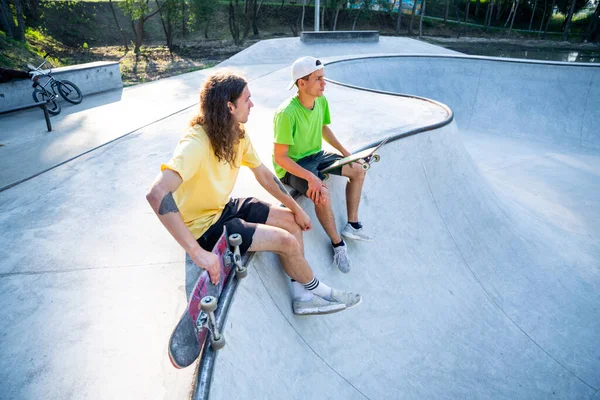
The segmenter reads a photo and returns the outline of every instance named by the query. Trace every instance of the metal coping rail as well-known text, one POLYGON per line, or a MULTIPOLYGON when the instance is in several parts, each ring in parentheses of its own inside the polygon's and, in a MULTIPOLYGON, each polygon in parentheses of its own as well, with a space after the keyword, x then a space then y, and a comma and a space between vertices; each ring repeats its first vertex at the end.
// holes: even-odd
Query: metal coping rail
MULTIPOLYGON (((427 102, 438 106, 444 109, 447 113, 447 117, 442 121, 432 124, 412 129, 404 132, 389 136, 388 143, 421 133, 440 128, 447 125, 453 121, 454 115, 451 109, 442 103, 427 98, 416 96, 382 91, 346 84, 329 79, 325 79, 334 84, 358 90, 413 99, 427 102)), ((204 350, 198 365, 198 373, 192 389, 192 400, 209 400, 210 390, 214 368, 216 363, 216 357, 218 353, 211 348, 209 340, 207 339, 204 350)), ((240 282, 235 276, 235 274, 231 274, 224 286, 224 289, 219 299, 220 308, 219 306, 215 313, 216 323, 220 332, 224 334, 223 329, 237 288, 240 282)), ((354 151, 356 152, 375 147, 388 137, 385 137, 354 151)), ((254 254, 249 253, 244 257, 246 265, 252 261, 254 254)), ((290 194, 296 199, 300 196, 299 192, 295 191, 290 194)), ((335 62, 351 61, 352 59, 340 60, 335 62)))

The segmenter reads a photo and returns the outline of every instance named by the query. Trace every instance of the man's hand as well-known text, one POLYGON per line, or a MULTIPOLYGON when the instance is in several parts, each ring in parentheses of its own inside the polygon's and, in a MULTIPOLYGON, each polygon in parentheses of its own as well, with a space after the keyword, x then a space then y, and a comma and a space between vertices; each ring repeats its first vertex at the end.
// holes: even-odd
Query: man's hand
POLYGON ((199 250, 192 255, 191 253, 190 256, 196 265, 201 268, 207 270, 212 284, 217 285, 220 279, 220 264, 218 256, 211 252, 206 251, 200 248, 199 250))
POLYGON ((322 181, 318 177, 312 174, 307 181, 308 183, 307 197, 309 197, 315 204, 319 204, 320 200, 322 187, 324 186, 322 181))
POLYGON ((294 215, 296 223, 301 227, 303 231, 307 231, 311 229, 312 225, 309 217, 304 210, 300 209, 294 214, 294 215))

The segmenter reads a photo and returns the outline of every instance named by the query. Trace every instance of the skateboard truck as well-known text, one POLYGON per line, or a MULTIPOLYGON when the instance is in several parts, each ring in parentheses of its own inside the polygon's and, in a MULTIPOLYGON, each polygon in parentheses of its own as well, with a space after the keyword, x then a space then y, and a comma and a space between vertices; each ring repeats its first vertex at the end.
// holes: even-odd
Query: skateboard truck
POLYGON ((247 268, 242 263, 241 255, 239 247, 242 243, 242 239, 241 235, 236 233, 229 236, 229 241, 230 245, 234 247, 233 254, 233 261, 235 264, 235 274, 238 279, 242 279, 246 277, 248 272, 247 273, 247 268))
MULTIPOLYGON (((225 340, 224 335, 220 333, 217 327, 215 315, 215 311, 218 305, 217 300, 214 296, 206 296, 202 298, 199 306, 203 313, 197 320, 196 325, 197 329, 207 328, 211 333, 211 346, 213 350, 221 350, 225 345, 225 340)), ((225 263, 229 264, 233 261, 235 265, 235 274, 237 279, 242 279, 246 277, 248 272, 246 267, 242 264, 241 254, 239 247, 242 243, 242 237, 238 234, 233 234, 229 236, 229 243, 233 248, 233 253, 229 249, 224 256, 225 263)))

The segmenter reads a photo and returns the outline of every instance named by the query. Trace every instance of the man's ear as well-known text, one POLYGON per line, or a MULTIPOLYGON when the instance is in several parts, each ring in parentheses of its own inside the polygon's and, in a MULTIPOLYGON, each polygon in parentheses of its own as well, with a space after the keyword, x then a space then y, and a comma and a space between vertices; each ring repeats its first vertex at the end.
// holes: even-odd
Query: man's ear
POLYGON ((235 106, 232 102, 228 102, 227 104, 228 110, 229 108, 230 113, 234 113, 233 112, 235 108, 235 106))

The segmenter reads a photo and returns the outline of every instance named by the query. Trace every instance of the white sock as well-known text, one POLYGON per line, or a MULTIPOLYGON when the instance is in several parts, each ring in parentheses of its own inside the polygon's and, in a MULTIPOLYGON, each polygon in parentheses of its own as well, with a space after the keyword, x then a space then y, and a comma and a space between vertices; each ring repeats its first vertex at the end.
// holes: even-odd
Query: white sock
POLYGON ((292 291, 292 295, 294 300, 305 301, 310 301, 314 295, 309 291, 300 283, 294 280, 291 281, 292 291))
POLYGON ((306 284, 304 284, 304 287, 313 293, 320 297, 325 299, 329 299, 331 294, 331 288, 326 285, 322 283, 315 277, 313 277, 313 280, 306 284))

